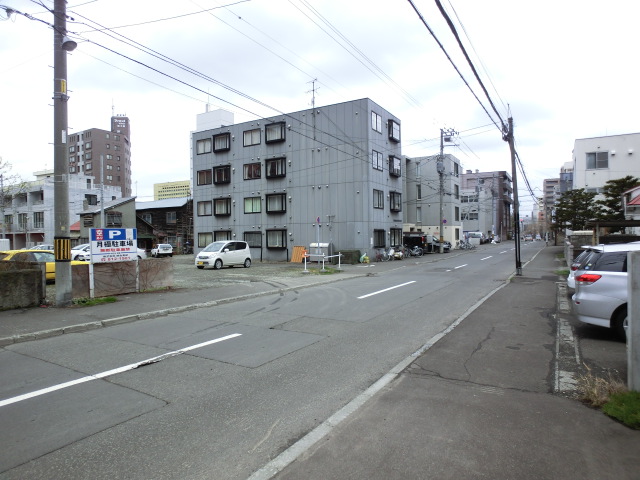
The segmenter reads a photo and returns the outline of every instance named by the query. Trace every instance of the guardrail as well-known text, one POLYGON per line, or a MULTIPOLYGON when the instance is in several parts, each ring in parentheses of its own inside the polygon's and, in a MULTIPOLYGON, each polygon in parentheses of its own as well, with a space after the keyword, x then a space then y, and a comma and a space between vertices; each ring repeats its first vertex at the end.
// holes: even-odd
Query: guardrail
MULTIPOLYGON (((303 255, 304 261, 304 271, 301 273, 310 273, 307 269, 307 258, 318 257, 322 259, 322 268, 319 270, 322 272, 326 271, 325 266, 325 260, 337 257, 338 259, 338 263, 337 270, 341 270, 341 259, 343 255, 339 251, 338 254, 329 256, 324 254, 311 254, 307 253, 303 255)), ((320 267, 320 260, 318 260, 318 264, 320 267)))

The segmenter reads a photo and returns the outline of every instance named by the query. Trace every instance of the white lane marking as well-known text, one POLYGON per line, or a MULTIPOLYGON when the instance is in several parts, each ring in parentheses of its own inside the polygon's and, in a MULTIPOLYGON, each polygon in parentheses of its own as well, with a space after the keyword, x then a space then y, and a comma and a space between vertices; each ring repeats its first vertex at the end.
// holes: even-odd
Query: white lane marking
POLYGON ((462 268, 467 266, 469 264, 464 264, 456 267, 454 267, 454 271, 456 269, 462 268))
POLYGON ((0 407, 2 407, 59 390, 80 384, 114 375, 146 365, 158 362, 167 358, 182 354, 186 352, 237 337, 243 334, 236 333, 187 347, 135 363, 121 367, 96 374, 87 376, 74 380, 49 387, 25 394, 0 401, 0 407))
POLYGON ((362 299, 375 295, 389 291, 398 288, 414 283, 415 283, 415 281, 412 281, 408 282, 385 289, 368 294, 367 294, 356 298, 358 299, 362 299))
POLYGON ((479 260, 483 261, 487 259, 489 259, 493 257, 491 256, 487 256, 489 257, 485 257, 479 260))

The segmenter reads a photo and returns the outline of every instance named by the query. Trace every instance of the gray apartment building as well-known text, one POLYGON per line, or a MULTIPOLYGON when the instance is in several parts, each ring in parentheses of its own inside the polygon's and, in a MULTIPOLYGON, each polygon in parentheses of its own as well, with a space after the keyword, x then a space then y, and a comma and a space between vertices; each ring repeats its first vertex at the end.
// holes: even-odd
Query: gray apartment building
POLYGON ((330 244, 335 252, 355 249, 373 255, 377 249, 401 244, 403 224, 403 163, 401 157, 401 121, 372 100, 366 98, 328 106, 318 107, 243 123, 220 126, 192 132, 192 156, 194 216, 194 236, 196 252, 215 240, 244 239, 251 247, 254 260, 285 261, 290 259, 294 246, 308 247, 313 243, 330 244))
POLYGON ((475 200, 480 203, 477 206, 478 212, 483 211, 490 214, 491 224, 491 231, 486 224, 484 233, 489 235, 494 234, 498 235, 502 239, 506 239, 511 238, 513 229, 511 211, 511 206, 513 203, 513 186, 511 176, 505 171, 501 171, 481 172, 468 170, 461 175, 461 187, 465 192, 472 191, 479 192, 483 190, 488 190, 489 195, 484 197, 486 201, 480 202, 480 197, 475 200))
POLYGON ((132 192, 131 162, 130 123, 127 116, 111 116, 111 131, 93 128, 68 135, 68 157, 69 175, 76 175, 81 174, 93 176, 96 184, 103 184, 107 186, 115 186, 121 188, 121 197, 130 197, 132 192))

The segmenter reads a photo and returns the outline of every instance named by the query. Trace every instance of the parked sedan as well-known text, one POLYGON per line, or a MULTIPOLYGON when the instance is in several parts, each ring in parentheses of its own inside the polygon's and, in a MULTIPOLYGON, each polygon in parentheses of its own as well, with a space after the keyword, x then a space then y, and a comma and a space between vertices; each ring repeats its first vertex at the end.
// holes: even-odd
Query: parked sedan
MULTIPOLYGON (((55 257, 53 251, 39 250, 35 250, 16 250, 0 251, 0 261, 8 261, 26 263, 46 263, 46 272, 45 277, 47 281, 55 281, 55 257)), ((88 262, 80 261, 72 261, 71 264, 76 265, 86 264, 88 262)))
POLYGON ((574 311, 579 321, 586 323, 613 329, 620 338, 625 338, 624 327, 627 321, 628 286, 627 281, 627 254, 631 251, 640 251, 640 244, 628 244, 604 245, 591 247, 590 252, 575 273, 575 294, 572 296, 574 311))
POLYGON ((151 249, 151 256, 156 258, 165 256, 172 257, 173 255, 173 248, 171 244, 158 244, 157 246, 151 249))

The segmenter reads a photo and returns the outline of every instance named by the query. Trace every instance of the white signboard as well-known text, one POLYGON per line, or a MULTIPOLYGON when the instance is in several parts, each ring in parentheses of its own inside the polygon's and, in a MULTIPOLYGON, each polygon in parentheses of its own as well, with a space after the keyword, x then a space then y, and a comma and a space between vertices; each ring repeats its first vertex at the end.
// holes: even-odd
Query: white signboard
POLYGON ((91 259, 91 263, 121 262, 126 261, 133 261, 137 260, 137 229, 133 228, 123 229, 109 228, 103 229, 91 229, 91 259))

